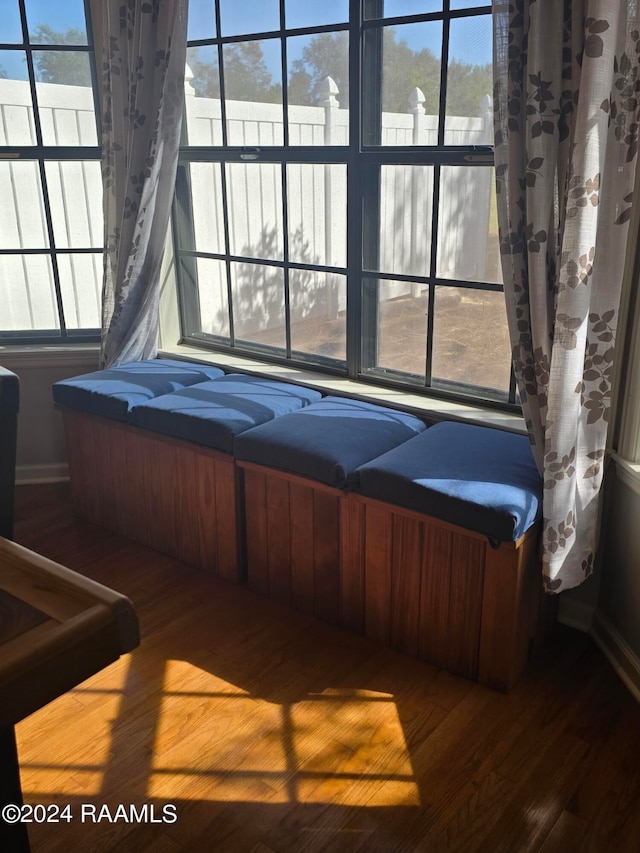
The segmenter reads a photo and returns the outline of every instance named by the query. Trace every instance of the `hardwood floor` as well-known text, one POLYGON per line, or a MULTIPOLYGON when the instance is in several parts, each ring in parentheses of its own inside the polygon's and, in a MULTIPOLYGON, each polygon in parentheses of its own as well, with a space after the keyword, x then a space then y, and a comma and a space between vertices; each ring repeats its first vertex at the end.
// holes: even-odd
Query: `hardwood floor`
POLYGON ((336 851, 608 851, 640 851, 640 709, 588 637, 560 627, 542 656, 509 696, 498 694, 286 609, 72 517, 66 485, 18 488, 15 538, 23 544, 130 596, 138 612, 143 640, 140 648, 19 724, 17 731, 25 801, 34 804, 70 805, 71 821, 29 826, 33 851, 54 851, 253 851, 257 853, 336 851), (136 823, 131 804, 140 816, 146 803, 146 823, 136 823), (118 803, 135 822, 125 822, 118 803))

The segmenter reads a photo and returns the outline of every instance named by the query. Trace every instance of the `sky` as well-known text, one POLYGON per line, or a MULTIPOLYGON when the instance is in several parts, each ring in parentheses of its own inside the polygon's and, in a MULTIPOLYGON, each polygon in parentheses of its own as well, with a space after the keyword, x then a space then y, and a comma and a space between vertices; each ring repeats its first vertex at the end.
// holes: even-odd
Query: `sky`
MULTIPOLYGON (((222 35, 241 35, 247 32, 270 31, 279 28, 279 0, 219 0, 222 35)), ((452 20, 450 39, 450 58, 473 64, 491 63, 491 16, 452 20)), ((71 27, 85 30, 84 0, 26 0, 27 19, 31 30, 39 24, 45 24, 60 32, 71 27)), ((349 0, 288 0, 285 9, 287 27, 321 26, 347 22, 349 0)), ((401 25, 396 27, 397 38, 405 40, 414 51, 426 46, 438 56, 441 50, 441 24, 437 22, 401 25)), ((189 0, 189 14, 188 35, 190 39, 215 37, 214 0, 189 0)), ((0 0, 0 42, 15 43, 22 41, 17 0, 0 0)), ((442 8, 442 0, 385 0, 385 11, 389 16, 437 11, 442 8)), ((11 78, 27 79, 23 53, 0 51, 0 64, 11 78)), ((264 61, 276 80, 280 79, 280 63, 278 42, 263 42, 264 61)), ((486 6, 486 0, 451 0, 451 9, 486 6)), ((299 55, 306 40, 300 38, 291 43, 290 61, 294 61, 299 55)))
MULTIPOLYGON (((270 31, 279 28, 279 0, 221 0, 220 9, 222 36, 233 36, 253 32, 270 31)), ((490 16, 452 21, 449 53, 452 58, 472 64, 485 64, 491 62, 492 41, 490 16)), ((287 27, 315 26, 345 23, 348 18, 348 0, 289 0, 285 6, 285 23, 287 27)), ((441 23, 409 24, 397 27, 398 37, 404 39, 414 51, 426 46, 439 56, 441 49, 441 23)), ((188 38, 215 38, 215 23, 213 13, 213 0, 190 0, 188 38)), ((385 13, 391 16, 442 11, 442 0, 385 0, 385 13)), ((476 8, 487 5, 491 0, 451 0, 451 9, 476 8)), ((272 65, 266 55, 267 65, 272 65)))

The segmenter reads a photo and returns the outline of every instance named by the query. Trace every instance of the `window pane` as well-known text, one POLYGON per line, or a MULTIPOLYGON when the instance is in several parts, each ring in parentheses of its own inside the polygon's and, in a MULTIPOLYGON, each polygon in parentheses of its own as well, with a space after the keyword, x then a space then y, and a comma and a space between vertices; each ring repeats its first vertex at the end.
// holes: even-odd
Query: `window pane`
POLYGON ((0 327, 3 331, 42 330, 60 329, 50 255, 17 255, 0 255, 0 304, 3 308, 0 312, 0 327))
POLYGON ((216 37, 215 4, 215 0, 189 0, 188 17, 188 29, 187 36, 188 40, 211 38, 216 37))
POLYGON ((102 184, 100 163, 96 161, 68 162, 46 162, 45 167, 54 232, 54 237, 57 248, 80 248, 101 247, 103 242, 102 184))
POLYGON ((333 165, 311 164, 289 164, 287 168, 288 215, 289 237, 289 260, 310 265, 346 266, 346 166, 338 164, 333 165))
POLYGON ((283 145, 283 123, 281 69, 281 49, 279 40, 263 40, 225 45, 223 50, 224 80, 227 117, 228 144, 244 146, 283 145))
POLYGON ((445 131, 445 144, 460 145, 491 145, 493 141, 493 124, 492 93, 493 89, 492 66, 492 23, 490 15, 451 20, 450 29, 450 47, 447 77, 447 89, 445 131))
POLYGON ((292 350, 343 360, 346 358, 346 276, 309 270, 300 270, 292 269, 289 277, 291 328, 291 344, 292 350))
POLYGON ((197 279, 197 290, 200 309, 201 331, 207 334, 229 338, 228 290, 227 286, 226 267, 224 261, 204 258, 183 260, 185 271, 191 264, 195 264, 197 279))
POLYGON ((18 0, 4 0, 2 11, 2 26, 0 34, 0 41, 7 44, 14 43, 23 43, 23 37, 18 4, 18 0))
POLYGON ((376 310, 375 329, 365 330, 365 349, 369 343, 373 347, 373 363, 365 366, 379 368, 411 374, 416 381, 424 380, 425 372, 427 335, 428 287, 408 282, 380 281, 366 279, 364 288, 369 290, 368 296, 377 306, 376 310))
POLYGON ((213 163, 191 163, 189 167, 191 194, 191 200, 194 234, 194 244, 197 251, 217 254, 221 254, 225 251, 223 214, 222 209, 221 165, 213 163))
POLYGON ((69 146, 82 145, 98 145, 94 101, 91 79, 89 54, 85 52, 34 51, 34 59, 39 111, 44 144, 69 146))
POLYGON ((0 205, 0 249, 45 248, 49 245, 44 208, 42 189, 38 165, 35 161, 0 162, 0 197, 3 201, 0 205))
POLYGON ((287 40, 289 125, 289 141, 291 145, 347 145, 349 136, 348 35, 345 31, 296 37, 287 40))
POLYGON ((283 260, 282 190, 280 166, 276 164, 264 164, 258 163, 236 164, 226 164, 229 220, 230 251, 232 255, 265 259, 283 260))
POLYGON ((231 268, 234 327, 235 338, 271 347, 286 349, 284 283, 283 269, 264 265, 232 263, 231 268))
POLYGON ((500 292, 479 291, 465 288, 436 287, 432 383, 452 381, 482 388, 491 388, 507 393, 509 388, 511 348, 508 335, 504 295, 500 292))
POLYGON ((470 166, 443 166, 441 173, 440 206, 439 217, 437 275, 442 278, 452 278, 470 281, 502 282, 494 188, 494 167, 470 166))
POLYGON ((71 254, 63 253, 57 255, 61 291, 63 300, 65 324, 68 329, 98 329, 101 324, 101 295, 103 272, 101 254, 96 253, 86 254, 71 254))
POLYGON ((440 88, 440 64, 442 37, 442 22, 428 22, 369 30, 365 34, 364 58, 363 62, 364 144, 390 146, 431 145, 437 143, 437 136, 440 88))
MULTIPOLYGON (((380 203, 379 216, 378 267, 381 271, 409 275, 428 275, 430 266, 433 187, 433 166, 381 166, 380 171, 380 203)), ((375 259, 371 258, 367 265, 369 269, 375 268, 375 259)))
POLYGON ((34 50, 33 55, 36 81, 42 83, 56 84, 75 87, 79 86, 88 87, 92 86, 89 55, 88 51, 34 50))
POLYGON ((26 64, 26 54, 22 51, 7 51, 0 51, 0 69, 6 73, 7 77, 0 77, 0 145, 32 145, 36 144, 32 99, 26 64))
POLYGON ((280 29, 279 0, 245 0, 241 3, 236 0, 219 0, 222 35, 227 36, 266 32, 280 29))
POLYGON ((223 142, 222 135, 218 49, 212 46, 187 48, 187 61, 185 71, 185 101, 187 141, 189 145, 220 146, 223 142))
POLYGON ((86 23, 83 0, 64 0, 64 2, 51 2, 51 0, 26 0, 26 10, 30 41, 34 44, 62 44, 79 45, 87 43, 86 23))
POLYGON ((333 24, 347 22, 349 15, 349 0, 324 0, 320 3, 306 3, 299 0, 286 0, 285 7, 285 20, 287 28, 298 28, 333 24))
POLYGON ((364 13, 365 19, 369 19, 422 14, 442 11, 442 0, 365 0, 364 7, 365 11, 364 13))

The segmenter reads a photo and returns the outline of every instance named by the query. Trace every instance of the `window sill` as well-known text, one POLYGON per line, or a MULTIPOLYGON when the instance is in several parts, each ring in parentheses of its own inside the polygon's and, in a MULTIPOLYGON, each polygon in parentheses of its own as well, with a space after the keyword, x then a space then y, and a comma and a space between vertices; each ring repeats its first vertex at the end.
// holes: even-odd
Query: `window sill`
POLYGON ((610 452, 610 456, 615 461, 617 475, 622 482, 632 489, 635 493, 640 494, 640 464, 632 463, 624 459, 614 452, 610 452))
POLYGON ((395 390, 387 388, 378 388, 369 384, 288 366, 269 364, 256 359, 223 353, 210 352, 184 344, 161 348, 159 356, 204 362, 219 365, 227 369, 267 376, 284 381, 297 382, 317 389, 325 393, 345 395, 371 402, 404 410, 423 418, 433 420, 456 420, 526 434, 526 429, 522 416, 493 410, 483 406, 425 397, 406 390, 395 390))

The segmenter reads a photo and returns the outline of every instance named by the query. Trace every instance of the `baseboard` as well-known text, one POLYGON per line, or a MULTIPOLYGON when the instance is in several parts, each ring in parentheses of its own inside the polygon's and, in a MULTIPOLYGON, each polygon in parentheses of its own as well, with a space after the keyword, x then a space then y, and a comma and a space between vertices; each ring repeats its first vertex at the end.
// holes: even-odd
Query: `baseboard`
POLYGON ((594 640, 636 700, 640 703, 640 659, 630 647, 622 636, 605 615, 598 608, 594 615, 593 625, 590 633, 594 640))
POLYGON ((20 465, 16 466, 16 485, 29 485, 53 483, 65 481, 69 480, 68 463, 50 463, 52 464, 32 465, 20 465))
POLYGON ((593 604, 568 598, 561 595, 558 605, 558 612, 557 621, 562 624, 580 631, 584 633, 589 633, 592 628, 595 608, 593 604))

